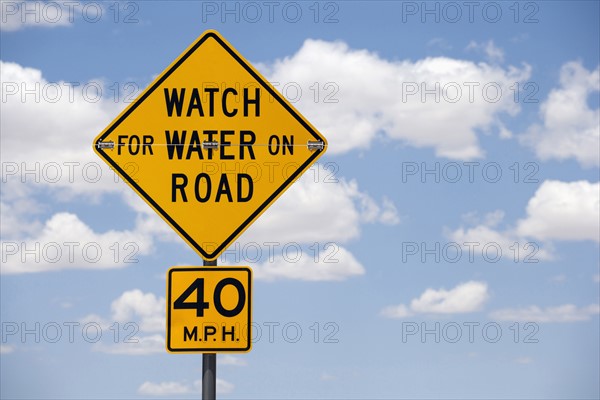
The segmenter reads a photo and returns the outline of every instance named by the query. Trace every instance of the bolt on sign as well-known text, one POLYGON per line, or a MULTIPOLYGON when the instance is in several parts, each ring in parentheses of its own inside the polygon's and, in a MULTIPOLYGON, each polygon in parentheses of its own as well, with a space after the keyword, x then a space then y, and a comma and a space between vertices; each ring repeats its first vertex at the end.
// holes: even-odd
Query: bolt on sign
POLYGON ((249 352, 251 347, 251 321, 252 303, 251 283, 252 272, 249 267, 174 267, 168 270, 167 279, 167 334, 166 343, 167 351, 184 353, 199 352, 249 352))
POLYGON ((95 139, 94 150, 104 160, 205 260, 214 260, 246 229, 304 172, 324 153, 327 147, 326 139, 246 60, 218 33, 218 32, 209 30, 204 33, 155 79, 145 91, 130 105, 95 139))

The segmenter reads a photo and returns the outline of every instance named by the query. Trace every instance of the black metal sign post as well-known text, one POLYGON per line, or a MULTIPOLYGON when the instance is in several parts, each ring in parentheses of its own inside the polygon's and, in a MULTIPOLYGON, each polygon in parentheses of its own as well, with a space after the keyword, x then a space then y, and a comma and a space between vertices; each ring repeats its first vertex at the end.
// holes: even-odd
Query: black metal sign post
MULTIPOLYGON (((202 382, 202 400, 216 400, 216 353, 203 353, 202 382)), ((203 266, 217 266, 217 261, 216 259, 212 261, 208 261, 204 260, 203 266)))

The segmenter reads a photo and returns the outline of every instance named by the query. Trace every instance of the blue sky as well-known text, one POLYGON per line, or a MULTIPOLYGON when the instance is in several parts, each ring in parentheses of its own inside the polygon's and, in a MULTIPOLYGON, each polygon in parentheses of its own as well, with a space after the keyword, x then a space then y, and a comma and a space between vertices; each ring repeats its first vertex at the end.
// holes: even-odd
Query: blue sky
POLYGON ((600 189, 599 68, 599 2, 589 1, 507 2, 146 2, 15 2, 1 1, 1 246, 1 397, 6 398, 199 398, 202 357, 165 352, 165 275, 171 265, 201 265, 201 259, 90 150, 93 139, 159 74, 206 29, 217 30, 294 104, 329 140, 328 152, 219 258, 219 265, 248 265, 254 269, 254 344, 250 354, 218 355, 217 389, 220 398, 599 398, 599 296, 600 189))

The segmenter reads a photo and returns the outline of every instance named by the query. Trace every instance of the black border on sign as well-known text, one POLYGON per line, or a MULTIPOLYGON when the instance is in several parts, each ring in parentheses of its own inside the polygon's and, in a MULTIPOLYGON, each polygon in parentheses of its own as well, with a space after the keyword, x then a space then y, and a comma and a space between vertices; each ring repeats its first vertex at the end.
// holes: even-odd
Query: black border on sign
POLYGON ((176 63, 159 78, 150 89, 145 92, 132 106, 99 137, 95 144, 98 153, 116 170, 124 177, 127 181, 147 202, 151 204, 160 215, 165 219, 187 240, 190 245, 206 259, 213 260, 240 234, 248 228, 252 223, 286 188, 290 186, 307 167, 313 163, 323 150, 317 150, 269 197, 213 252, 208 253, 178 224, 115 162, 108 155, 98 144, 104 140, 114 130, 158 87, 191 55, 209 38, 213 38, 265 89, 317 140, 324 142, 323 138, 292 108, 287 103, 273 88, 252 69, 246 61, 237 54, 232 48, 213 32, 207 32, 185 54, 178 59, 176 63))
POLYGON ((167 280, 167 298, 166 296, 167 307, 166 347, 169 352, 178 353, 202 353, 225 352, 247 352, 251 350, 252 342, 251 334, 252 310, 252 270, 248 267, 199 267, 193 268, 175 267, 169 269, 167 280), (247 331, 248 345, 244 348, 187 348, 183 349, 179 348, 174 349, 170 347, 171 339, 171 316, 172 294, 172 274, 175 272, 205 272, 207 271, 223 272, 230 271, 246 271, 248 274, 248 287, 247 300, 248 318, 247 331))

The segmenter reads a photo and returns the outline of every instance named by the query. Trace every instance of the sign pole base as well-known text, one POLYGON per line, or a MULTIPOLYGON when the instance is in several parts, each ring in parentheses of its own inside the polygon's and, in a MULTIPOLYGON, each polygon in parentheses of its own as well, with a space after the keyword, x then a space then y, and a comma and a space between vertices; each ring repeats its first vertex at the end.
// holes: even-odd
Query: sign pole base
MULTIPOLYGON (((203 353, 202 380, 202 400, 216 400, 216 353, 203 353)), ((203 266, 217 266, 216 258, 214 261, 208 261, 204 260, 203 266)))

